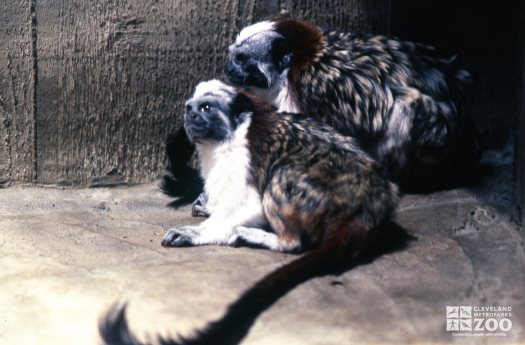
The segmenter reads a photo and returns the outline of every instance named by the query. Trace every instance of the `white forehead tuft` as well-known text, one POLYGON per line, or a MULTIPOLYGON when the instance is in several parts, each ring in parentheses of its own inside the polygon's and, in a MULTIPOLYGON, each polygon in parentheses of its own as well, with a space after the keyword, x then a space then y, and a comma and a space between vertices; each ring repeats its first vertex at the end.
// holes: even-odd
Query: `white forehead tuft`
POLYGON ((199 98, 206 94, 212 94, 222 97, 220 98, 227 97, 232 97, 236 92, 235 88, 224 83, 218 80, 214 79, 214 80, 205 81, 201 82, 197 85, 194 93, 192 98, 199 98))
POLYGON ((261 33, 270 31, 274 31, 275 27, 275 22, 271 21, 262 21, 247 27, 243 28, 236 38, 235 44, 239 45, 240 44, 247 39, 261 33))

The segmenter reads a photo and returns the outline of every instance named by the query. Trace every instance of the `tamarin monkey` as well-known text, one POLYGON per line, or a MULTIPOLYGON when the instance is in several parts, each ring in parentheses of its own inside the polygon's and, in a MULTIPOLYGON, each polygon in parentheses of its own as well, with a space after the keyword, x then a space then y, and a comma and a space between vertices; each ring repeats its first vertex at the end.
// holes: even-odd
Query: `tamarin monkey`
POLYGON ((477 132, 466 111, 464 95, 471 78, 469 73, 459 67, 456 58, 444 59, 431 47, 392 38, 334 31, 324 31, 317 26, 301 20, 285 19, 274 21, 264 21, 244 28, 229 49, 229 59, 224 73, 231 84, 245 88, 269 101, 281 111, 303 113, 331 126, 341 133, 358 139, 365 150, 385 166, 391 178, 400 182, 401 186, 439 184, 455 179, 476 166, 479 156, 477 132))
MULTIPOLYGON (((192 98, 187 101, 184 119, 184 127, 190 140, 196 145, 200 161, 200 168, 211 216, 199 225, 169 229, 163 239, 163 245, 176 247, 214 244, 219 245, 246 245, 290 253, 306 253, 299 258, 269 274, 249 289, 229 307, 224 316, 191 336, 176 340, 163 338, 160 343, 164 345, 225 345, 238 344, 246 334, 258 315, 294 287, 313 277, 331 273, 354 261, 376 236, 393 211, 398 201, 397 187, 386 178, 383 168, 359 147, 353 138, 335 133, 333 129, 309 116, 274 111, 270 104, 261 99, 237 90, 213 79, 198 85, 192 98)), ((101 322, 100 331, 106 345, 134 345, 141 344, 129 330, 126 321, 124 308, 115 307, 101 322)))

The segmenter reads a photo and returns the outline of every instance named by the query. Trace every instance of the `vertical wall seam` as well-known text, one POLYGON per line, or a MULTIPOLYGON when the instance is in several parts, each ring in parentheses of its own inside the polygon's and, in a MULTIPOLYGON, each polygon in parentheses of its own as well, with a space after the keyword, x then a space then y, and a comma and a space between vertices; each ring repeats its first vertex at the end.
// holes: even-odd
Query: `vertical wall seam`
MULTIPOLYGON (((13 112, 10 117, 8 110, 5 112, 6 116, 4 121, 4 125, 6 132, 6 137, 5 141, 7 146, 8 154, 8 162, 7 179, 11 180, 15 179, 15 174, 13 171, 13 151, 12 132, 12 128, 14 120, 13 117, 13 112)), ((15 90, 16 86, 16 82, 14 80, 14 74, 17 73, 13 71, 13 59, 11 54, 8 50, 7 55, 8 64, 7 66, 9 75, 10 85, 10 89, 12 93, 13 101, 13 105, 14 113, 16 113, 16 109, 18 104, 17 96, 15 90)))
POLYGON ((31 30, 32 52, 32 61, 33 83, 33 102, 32 113, 33 147, 33 182, 36 182, 38 175, 38 169, 37 126, 38 105, 37 101, 38 79, 38 38, 36 5, 36 0, 31 0, 31 7, 30 5, 31 12, 31 30))

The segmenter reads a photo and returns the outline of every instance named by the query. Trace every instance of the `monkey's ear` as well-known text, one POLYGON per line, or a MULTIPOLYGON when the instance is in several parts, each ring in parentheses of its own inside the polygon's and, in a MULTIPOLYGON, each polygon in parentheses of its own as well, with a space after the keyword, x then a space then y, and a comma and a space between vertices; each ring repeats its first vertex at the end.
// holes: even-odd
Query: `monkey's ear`
POLYGON ((282 70, 283 70, 290 67, 292 62, 293 53, 289 53, 283 56, 282 61, 282 67, 281 65, 282 70))
POLYGON ((232 114, 233 116, 238 117, 240 114, 248 112, 253 112, 254 110, 254 105, 252 100, 245 94, 241 92, 236 95, 231 104, 231 108, 232 114))
POLYGON ((272 41, 271 48, 270 52, 274 63, 280 71, 290 67, 291 65, 293 54, 290 46, 287 40, 282 38, 278 38, 272 41))

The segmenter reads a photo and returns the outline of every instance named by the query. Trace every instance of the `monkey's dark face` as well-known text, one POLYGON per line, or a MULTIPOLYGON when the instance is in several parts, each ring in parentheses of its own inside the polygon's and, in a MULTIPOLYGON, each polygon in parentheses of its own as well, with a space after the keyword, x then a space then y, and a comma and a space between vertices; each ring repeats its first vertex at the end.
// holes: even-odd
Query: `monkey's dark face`
POLYGON ((212 99, 205 99, 191 100, 186 103, 186 110, 184 118, 184 126, 189 138, 196 143, 200 143, 206 141, 222 141, 226 139, 230 130, 228 122, 223 119, 221 115, 220 106, 212 99))
POLYGON ((184 126, 190 140, 198 144, 223 142, 230 138, 235 130, 243 120, 243 113, 245 109, 239 107, 237 100, 238 92, 232 87, 228 86, 217 80, 202 82, 198 85, 192 98, 187 101, 185 105, 184 126))
POLYGON ((274 31, 271 22, 262 22, 243 29, 239 35, 235 43, 229 47, 229 59, 225 70, 225 74, 229 81, 234 85, 246 88, 254 88, 269 89, 274 87, 286 74, 291 62, 292 54, 289 45, 283 36, 274 31))

